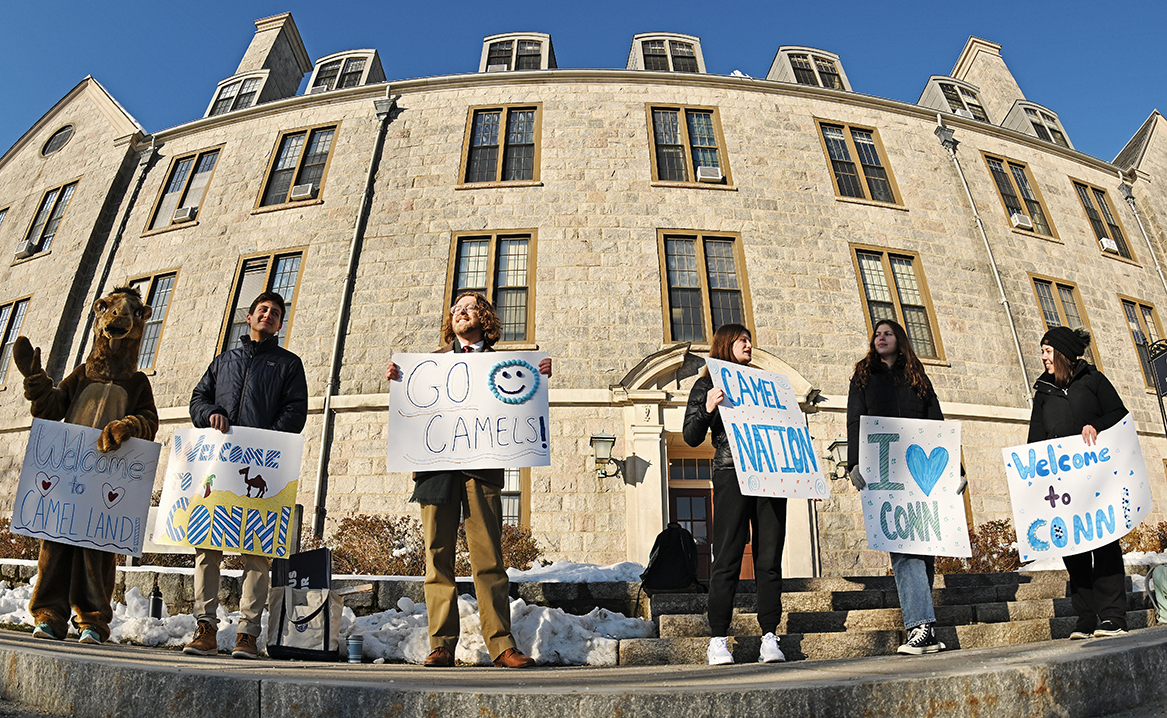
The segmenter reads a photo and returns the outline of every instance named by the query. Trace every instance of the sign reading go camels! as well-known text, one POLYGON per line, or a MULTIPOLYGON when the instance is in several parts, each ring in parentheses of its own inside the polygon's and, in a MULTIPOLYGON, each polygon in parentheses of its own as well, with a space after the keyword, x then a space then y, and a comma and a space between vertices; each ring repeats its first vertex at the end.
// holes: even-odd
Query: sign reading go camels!
POLYGON ((213 429, 183 429, 175 430, 153 543, 280 557, 289 555, 288 538, 298 484, 304 440, 303 435, 234 426, 225 434, 213 429))
POLYGON ((714 386, 723 390, 725 398, 718 408, 730 443, 742 495, 822 499, 830 495, 813 447, 805 416, 799 408, 797 398, 787 378, 780 374, 709 358, 707 364, 714 386))
POLYGON ((143 536, 161 446, 154 442, 131 438, 115 451, 100 453, 95 446, 101 430, 62 422, 33 419, 10 525, 12 533, 121 554, 141 556, 143 536))
POLYGON ((959 487, 961 427, 959 422, 862 416, 859 443, 859 466, 868 486, 860 493, 869 549, 901 553, 966 557, 971 556, 963 498, 956 493, 959 487))
POLYGON ((1096 443, 1088 447, 1079 434, 1002 450, 1010 492, 1021 560, 1026 562, 1045 557, 1058 557, 1082 553, 1115 541, 1128 533, 1149 515, 1152 509, 1151 491, 1133 417, 1129 413, 1117 425, 1098 433, 1096 443))

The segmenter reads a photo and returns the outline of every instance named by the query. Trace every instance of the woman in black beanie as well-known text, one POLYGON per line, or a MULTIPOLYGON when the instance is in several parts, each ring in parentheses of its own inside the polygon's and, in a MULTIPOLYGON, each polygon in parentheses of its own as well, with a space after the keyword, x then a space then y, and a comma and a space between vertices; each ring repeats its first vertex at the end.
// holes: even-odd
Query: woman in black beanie
MULTIPOLYGON (((1046 371, 1036 382, 1028 439, 1028 443, 1078 435, 1089 445, 1095 444, 1098 432, 1115 426, 1128 412, 1109 380, 1092 365, 1081 359, 1090 341, 1090 334, 1084 330, 1056 327, 1049 330, 1041 339, 1041 358, 1046 371)), ((1070 595, 1078 620, 1070 639, 1113 636, 1126 633, 1126 611, 1125 574, 1120 544, 1117 540, 1090 551, 1062 557, 1070 578, 1070 595)))

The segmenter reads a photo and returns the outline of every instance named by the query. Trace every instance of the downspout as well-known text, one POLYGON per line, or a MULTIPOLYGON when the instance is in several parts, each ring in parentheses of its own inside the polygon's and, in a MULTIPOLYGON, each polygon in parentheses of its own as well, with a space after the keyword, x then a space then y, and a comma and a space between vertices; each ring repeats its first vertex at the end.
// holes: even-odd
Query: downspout
POLYGON ((345 328, 347 323, 363 241, 363 235, 367 223, 376 173, 388 125, 397 102, 391 97, 391 88, 387 85, 385 98, 374 101, 379 125, 360 203, 350 247, 347 270, 344 280, 341 303, 338 312, 327 384, 325 388, 319 458, 316 475, 314 511, 312 522, 313 536, 318 539, 323 537, 326 514, 326 505, 328 482, 328 466, 333 429, 331 399, 339 387, 339 376, 343 355, 345 328))
POLYGON ((1120 193, 1126 201, 1135 217, 1150 254, 1153 259, 1157 273, 1166 293, 1167 291, 1167 282, 1154 249, 1137 208, 1132 186, 1124 181, 1117 187, 1120 193))
POLYGON ((1000 297, 999 303, 1004 307, 1024 381, 1023 394, 1031 403, 1030 393, 1031 388, 1017 329, 1005 291, 998 267, 982 220, 956 151, 959 142, 953 138, 954 131, 944 126, 939 113, 937 117, 938 124, 935 133, 943 147, 947 150, 960 178, 973 214, 974 219, 985 248, 1000 297))

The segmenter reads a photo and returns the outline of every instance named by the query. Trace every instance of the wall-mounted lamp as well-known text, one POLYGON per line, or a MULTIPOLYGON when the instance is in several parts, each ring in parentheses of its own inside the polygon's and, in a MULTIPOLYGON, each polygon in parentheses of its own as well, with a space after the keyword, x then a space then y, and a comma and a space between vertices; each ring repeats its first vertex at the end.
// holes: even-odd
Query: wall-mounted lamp
POLYGON ((847 453, 847 439, 844 437, 839 437, 828 446, 828 453, 823 460, 835 462, 835 479, 841 479, 846 477, 847 471, 846 465, 847 453))
POLYGON ((616 437, 605 432, 601 432, 590 437, 590 444, 593 451, 598 479, 620 475, 623 462, 611 456, 616 437), (609 474, 609 467, 614 467, 614 471, 609 474))

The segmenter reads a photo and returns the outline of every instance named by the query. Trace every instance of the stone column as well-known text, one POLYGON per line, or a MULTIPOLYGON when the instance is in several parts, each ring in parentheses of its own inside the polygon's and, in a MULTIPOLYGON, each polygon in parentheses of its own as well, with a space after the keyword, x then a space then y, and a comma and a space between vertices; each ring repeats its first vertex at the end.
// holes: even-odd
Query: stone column
POLYGON ((624 474, 626 487, 627 547, 627 559, 646 565, 656 536, 665 526, 668 517, 667 464, 665 429, 659 421, 659 411, 656 405, 643 404, 630 407, 626 410, 625 436, 626 456, 624 474))

